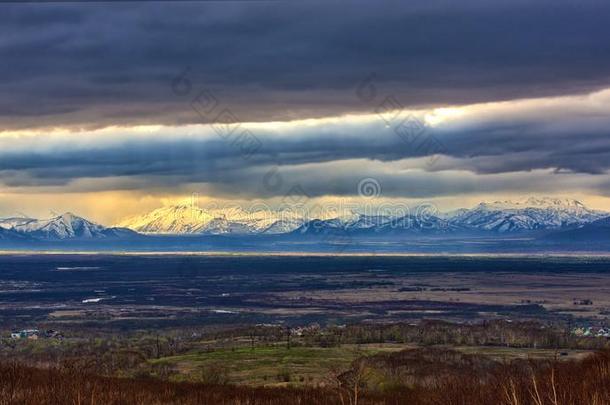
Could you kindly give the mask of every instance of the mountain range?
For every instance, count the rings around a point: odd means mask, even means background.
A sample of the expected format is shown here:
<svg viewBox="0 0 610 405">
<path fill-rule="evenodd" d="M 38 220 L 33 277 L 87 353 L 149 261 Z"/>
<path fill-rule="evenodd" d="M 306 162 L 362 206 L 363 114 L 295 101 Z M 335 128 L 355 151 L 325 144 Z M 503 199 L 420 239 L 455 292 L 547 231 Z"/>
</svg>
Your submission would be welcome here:
<svg viewBox="0 0 610 405">
<path fill-rule="evenodd" d="M 66 213 L 47 219 L 37 219 L 26 217 L 12 217 L 0 219 L 0 235 L 4 235 L 4 239 L 15 240 L 24 240 L 28 239 L 35 240 L 57 240 L 80 239 L 95 239 L 118 238 L 128 237 L 138 235 L 133 231 L 125 228 L 107 227 L 94 223 L 71 213 Z"/>
<path fill-rule="evenodd" d="M 544 197 L 546 198 L 531 198 L 519 202 L 505 201 L 482 203 L 471 209 L 461 209 L 446 213 L 439 213 L 424 206 L 414 208 L 411 214 L 399 216 L 379 215 L 369 215 L 351 211 L 343 215 L 326 218 L 318 218 L 312 215 L 299 215 L 291 211 L 275 211 L 268 209 L 248 211 L 238 207 L 226 209 L 211 209 L 207 210 L 187 204 L 163 207 L 141 216 L 132 217 L 117 224 L 118 227 L 128 228 L 138 232 L 157 234 L 212 234 L 217 235 L 228 234 L 241 235 L 264 234 L 325 234 L 338 231 L 359 234 L 380 234 L 408 232 L 432 232 L 443 233 L 480 231 L 498 233 L 508 233 L 566 229 L 576 228 L 608 216 L 610 213 L 589 209 L 577 200 Z"/>
<path fill-rule="evenodd" d="M 557 240 L 568 240 L 581 237 L 604 237 L 610 229 L 610 213 L 590 209 L 577 200 L 543 197 L 514 202 L 510 201 L 483 202 L 470 209 L 461 209 L 444 213 L 437 212 L 432 206 L 415 207 L 410 214 L 397 216 L 364 214 L 352 211 L 339 215 L 329 215 L 325 218 L 304 215 L 293 211 L 275 211 L 267 208 L 249 211 L 239 207 L 204 209 L 188 204 L 181 204 L 159 208 L 145 214 L 129 218 L 112 227 L 106 227 L 70 213 L 60 215 L 47 219 L 37 219 L 25 217 L 12 217 L 0 219 L 0 241 L 12 241 L 119 240 L 138 237 L 183 236 L 195 235 L 248 237 L 255 236 L 302 238 L 318 238 L 322 240 L 330 235 L 346 235 L 365 238 L 393 238 L 412 235 L 447 236 L 479 236 L 498 237 L 516 235 L 548 236 Z"/>
<path fill-rule="evenodd" d="M 521 202 L 508 201 L 489 203 L 482 203 L 470 210 L 460 210 L 447 219 L 452 223 L 458 226 L 474 229 L 494 231 L 501 233 L 540 230 L 557 230 L 557 229 L 578 227 L 610 215 L 609 213 L 589 209 L 577 200 L 550 198 L 530 198 Z"/>
<path fill-rule="evenodd" d="M 242 235 L 249 234 L 280 234 L 290 232 L 304 223 L 305 219 L 293 212 L 287 210 L 281 211 L 275 211 L 267 209 L 247 211 L 238 206 L 216 209 L 203 209 L 190 204 L 180 204 L 159 208 L 140 216 L 131 217 L 120 222 L 116 227 L 127 228 L 144 234 L 207 234 L 211 235 L 234 234 Z"/>
</svg>

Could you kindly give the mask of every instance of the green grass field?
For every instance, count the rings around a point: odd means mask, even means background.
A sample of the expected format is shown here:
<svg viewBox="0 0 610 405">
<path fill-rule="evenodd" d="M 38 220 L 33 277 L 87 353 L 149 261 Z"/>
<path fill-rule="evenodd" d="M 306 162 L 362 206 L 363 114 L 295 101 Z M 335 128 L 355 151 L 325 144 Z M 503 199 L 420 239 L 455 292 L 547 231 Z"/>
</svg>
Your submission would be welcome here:
<svg viewBox="0 0 610 405">
<path fill-rule="evenodd" d="M 223 382 L 256 386 L 307 385 L 318 385 L 330 381 L 331 375 L 348 369 L 352 361 L 360 357 L 385 352 L 402 350 L 413 346 L 397 344 L 375 344 L 373 345 L 346 345 L 328 348 L 295 346 L 288 349 L 284 346 L 242 347 L 209 351 L 199 351 L 188 354 L 157 359 L 148 361 L 154 366 L 165 365 L 178 373 L 171 378 L 176 381 L 189 380 L 216 382 L 221 376 Z M 497 360 L 508 360 L 518 358 L 553 358 L 555 351 L 550 349 L 526 349 L 495 347 L 452 347 L 465 353 L 486 355 Z M 561 356 L 560 360 L 583 356 L 590 352 L 569 350 L 568 356 Z"/>
<path fill-rule="evenodd" d="M 206 370 L 217 373 L 221 372 L 225 373 L 229 382 L 239 384 L 258 385 L 300 385 L 305 384 L 309 385 L 322 383 L 331 373 L 347 369 L 352 361 L 359 357 L 378 353 L 382 351 L 394 351 L 404 349 L 405 345 L 346 345 L 339 347 L 326 348 L 312 347 L 292 347 L 288 349 L 284 346 L 255 347 L 254 349 L 244 347 L 232 349 L 226 349 L 209 352 L 200 352 L 152 360 L 150 364 L 157 365 L 162 364 L 169 365 L 180 373 L 176 379 L 199 378 L 206 378 Z"/>
</svg>

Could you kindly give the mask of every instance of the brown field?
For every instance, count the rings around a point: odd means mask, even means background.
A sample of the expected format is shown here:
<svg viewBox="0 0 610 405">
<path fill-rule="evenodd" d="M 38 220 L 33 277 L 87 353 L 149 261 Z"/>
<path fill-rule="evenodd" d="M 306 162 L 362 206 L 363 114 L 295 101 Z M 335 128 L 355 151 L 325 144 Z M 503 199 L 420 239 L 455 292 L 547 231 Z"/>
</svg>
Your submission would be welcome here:
<svg viewBox="0 0 610 405">
<path fill-rule="evenodd" d="M 475 405 L 503 404 L 512 405 L 603 405 L 610 404 L 610 352 L 604 351 L 581 359 L 561 362 L 540 360 L 494 363 L 482 357 L 441 349 L 413 349 L 392 353 L 382 353 L 362 359 L 355 360 L 349 370 L 337 375 L 325 388 L 256 388 L 241 386 L 167 382 L 141 378 L 127 379 L 103 377 L 85 374 L 78 369 L 69 367 L 37 369 L 12 363 L 0 363 L 0 404 L 46 405 L 87 404 L 217 404 L 258 405 L 293 404 L 335 404 L 366 405 L 370 404 Z"/>
<path fill-rule="evenodd" d="M 561 315 L 571 315 L 577 318 L 604 319 L 610 308 L 610 276 L 601 273 L 589 274 L 585 277 L 577 273 L 542 274 L 504 273 L 466 273 L 452 272 L 450 273 L 422 273 L 397 277 L 391 274 L 379 274 L 376 281 L 388 281 L 387 285 L 376 285 L 365 288 L 334 290 L 331 297 L 326 290 L 315 290 L 281 293 L 276 295 L 282 299 L 296 300 L 305 298 L 319 304 L 327 301 L 338 302 L 346 306 L 363 302 L 370 304 L 377 302 L 417 300 L 422 301 L 495 305 L 505 305 L 539 304 L 548 311 Z M 413 315 L 449 319 L 453 318 L 452 311 L 439 311 L 427 310 L 410 311 Z M 575 305 L 574 300 L 592 300 L 592 305 Z M 388 311 L 389 319 L 393 315 L 406 314 L 408 311 Z M 495 318 L 493 313 L 479 313 L 480 318 Z M 414 286 L 421 286 L 421 291 L 411 291 L 405 290 Z"/>
</svg>

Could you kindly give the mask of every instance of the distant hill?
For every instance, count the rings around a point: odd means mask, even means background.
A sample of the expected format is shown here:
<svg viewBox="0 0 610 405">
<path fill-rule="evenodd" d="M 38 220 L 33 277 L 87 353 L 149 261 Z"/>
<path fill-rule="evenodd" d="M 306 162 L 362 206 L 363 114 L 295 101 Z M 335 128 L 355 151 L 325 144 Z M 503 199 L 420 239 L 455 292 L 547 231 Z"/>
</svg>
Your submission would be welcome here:
<svg viewBox="0 0 610 405">
<path fill-rule="evenodd" d="M 604 218 L 585 225 L 577 229 L 573 229 L 555 232 L 546 236 L 544 239 L 551 241 L 579 243 L 606 243 L 610 242 L 610 216 Z"/>
<path fill-rule="evenodd" d="M 16 242 L 20 242 L 27 241 L 31 240 L 32 238 L 25 234 L 9 229 L 0 228 L 0 241 Z"/>
<path fill-rule="evenodd" d="M 423 234 L 436 235 L 443 235 L 464 230 L 454 225 L 450 224 L 447 220 L 439 218 L 435 216 L 428 216 L 424 217 L 416 215 L 408 215 L 399 217 L 379 216 L 368 216 L 360 214 L 356 214 L 349 218 L 337 218 L 325 220 L 321 220 L 317 219 L 309 221 L 291 233 L 294 236 L 299 235 L 310 236 L 325 235 L 348 235 L 362 237 L 390 237 L 404 235 L 419 235 Z"/>
</svg>

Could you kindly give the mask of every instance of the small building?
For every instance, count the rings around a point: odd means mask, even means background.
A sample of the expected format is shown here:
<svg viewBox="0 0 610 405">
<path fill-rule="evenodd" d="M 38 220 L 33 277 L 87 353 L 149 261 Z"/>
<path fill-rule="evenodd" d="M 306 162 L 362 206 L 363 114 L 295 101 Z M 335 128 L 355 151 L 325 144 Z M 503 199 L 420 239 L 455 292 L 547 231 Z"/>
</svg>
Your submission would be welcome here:
<svg viewBox="0 0 610 405">
<path fill-rule="evenodd" d="M 584 336 L 586 330 L 584 328 L 580 327 L 577 327 L 579 328 L 575 328 L 572 332 L 573 335 L 578 336 Z"/>
<path fill-rule="evenodd" d="M 599 327 L 599 328 L 591 326 L 586 326 L 582 327 L 578 327 L 573 329 L 571 333 L 575 336 L 582 337 L 601 337 L 610 338 L 610 327 Z"/>
<path fill-rule="evenodd" d="M 603 328 L 603 327 L 598 330 L 597 335 L 599 337 L 610 337 L 610 328 Z"/>
<path fill-rule="evenodd" d="M 24 330 L 13 332 L 11 334 L 11 338 L 16 339 L 31 339 L 33 340 L 38 339 L 39 335 L 39 330 L 37 329 L 24 329 Z"/>
</svg>

